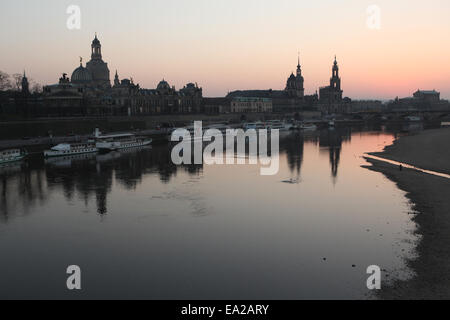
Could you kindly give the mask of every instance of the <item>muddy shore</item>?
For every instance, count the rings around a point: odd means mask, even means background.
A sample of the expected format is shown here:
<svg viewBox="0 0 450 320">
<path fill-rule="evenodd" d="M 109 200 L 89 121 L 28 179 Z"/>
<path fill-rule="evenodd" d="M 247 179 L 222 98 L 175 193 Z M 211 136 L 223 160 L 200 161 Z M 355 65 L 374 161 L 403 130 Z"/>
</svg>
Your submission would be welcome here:
<svg viewBox="0 0 450 320">
<path fill-rule="evenodd" d="M 448 174 L 450 174 L 450 127 L 447 128 L 435 129 L 423 131 L 418 134 L 409 136 L 405 136 L 395 141 L 393 145 L 386 147 L 383 152 L 375 153 L 370 153 L 373 155 L 400 162 L 406 163 L 420 168 Z"/>
<path fill-rule="evenodd" d="M 406 281 L 397 281 L 391 285 L 384 287 L 379 293 L 380 299 L 450 299 L 450 179 L 431 175 L 411 169 L 400 170 L 398 166 L 372 159 L 365 158 L 372 166 L 364 166 L 371 170 L 383 173 L 388 178 L 396 183 L 400 189 L 406 192 L 416 213 L 412 218 L 417 225 L 416 232 L 420 239 L 417 245 L 417 257 L 407 261 L 408 265 L 414 273 L 413 277 Z M 374 154 L 374 155 L 396 161 L 410 164 L 423 169 L 446 173 L 450 173 L 450 128 L 425 131 L 413 136 L 401 137 L 393 145 L 386 148 L 384 152 Z"/>
</svg>

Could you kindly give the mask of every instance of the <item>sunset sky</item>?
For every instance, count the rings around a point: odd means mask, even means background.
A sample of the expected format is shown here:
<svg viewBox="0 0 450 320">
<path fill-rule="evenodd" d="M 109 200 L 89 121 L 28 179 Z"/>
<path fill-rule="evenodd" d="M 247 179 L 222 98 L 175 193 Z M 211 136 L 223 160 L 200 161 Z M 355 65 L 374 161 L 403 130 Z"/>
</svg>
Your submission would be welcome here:
<svg viewBox="0 0 450 320">
<path fill-rule="evenodd" d="M 203 87 L 205 96 L 222 96 L 230 91 L 240 89 L 284 89 L 287 77 L 296 68 L 298 51 L 300 51 L 306 94 L 312 94 L 321 86 L 328 84 L 334 55 L 338 57 L 344 95 L 355 99 L 366 98 L 390 99 L 396 96 L 408 96 L 418 89 L 437 89 L 444 98 L 450 98 L 450 0 L 370 0 L 321 0 L 311 1 L 289 0 L 169 0 L 162 1 L 144 0 L 119 1 L 115 0 L 73 0 L 5 1 L 1 2 L 0 19 L 0 69 L 10 74 L 26 70 L 29 77 L 42 84 L 55 83 L 64 71 L 70 75 L 79 64 L 79 55 L 87 62 L 90 58 L 90 45 L 96 31 L 102 44 L 103 58 L 109 65 L 112 79 L 117 68 L 121 78 L 131 77 L 144 88 L 153 88 L 164 78 L 178 89 L 189 82 L 196 82 Z M 67 7 L 72 4 L 81 6 L 81 30 L 70 30 L 66 27 Z M 370 30 L 366 24 L 368 6 L 376 4 L 381 8 L 381 30 Z"/>
</svg>

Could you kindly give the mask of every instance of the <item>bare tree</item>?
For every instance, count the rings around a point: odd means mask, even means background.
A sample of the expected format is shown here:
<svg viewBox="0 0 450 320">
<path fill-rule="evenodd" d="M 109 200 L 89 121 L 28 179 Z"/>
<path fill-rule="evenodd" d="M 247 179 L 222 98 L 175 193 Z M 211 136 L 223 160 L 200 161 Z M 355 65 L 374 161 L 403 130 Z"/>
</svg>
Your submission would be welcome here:
<svg viewBox="0 0 450 320">
<path fill-rule="evenodd" d="M 23 76 L 24 75 L 20 74 L 17 73 L 12 75 L 14 86 L 14 87 L 17 91 L 21 91 L 22 84 L 22 80 Z"/>
<path fill-rule="evenodd" d="M 6 73 L 2 71 L 0 71 L 0 91 L 11 89 L 11 85 L 10 76 Z"/>
<path fill-rule="evenodd" d="M 42 85 L 38 83 L 33 81 L 32 83 L 30 92 L 34 94 L 37 93 L 42 93 L 43 89 L 43 86 Z"/>
</svg>

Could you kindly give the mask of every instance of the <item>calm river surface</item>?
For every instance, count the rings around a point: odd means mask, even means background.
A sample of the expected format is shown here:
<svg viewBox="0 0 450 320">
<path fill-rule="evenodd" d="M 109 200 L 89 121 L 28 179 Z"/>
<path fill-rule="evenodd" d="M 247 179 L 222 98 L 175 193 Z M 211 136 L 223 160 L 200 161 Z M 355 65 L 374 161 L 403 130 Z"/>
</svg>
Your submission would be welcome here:
<svg viewBox="0 0 450 320">
<path fill-rule="evenodd" d="M 414 225 L 410 218 L 411 208 L 403 192 L 381 174 L 362 168 L 366 162 L 360 157 L 364 152 L 379 151 L 395 138 L 391 133 L 337 129 L 285 136 L 280 143 L 280 172 L 274 176 L 259 176 L 259 166 L 250 165 L 174 166 L 170 159 L 170 148 L 166 145 L 103 155 L 89 155 L 78 158 L 44 160 L 36 157 L 22 163 L 0 168 L 0 298 L 139 298 L 162 299 L 240 299 L 369 298 L 373 296 L 366 287 L 366 267 L 376 264 L 387 271 L 390 279 L 407 277 L 409 273 L 405 266 L 405 260 L 414 254 Z M 80 265 L 82 272 L 82 292 L 69 292 L 66 288 L 66 268 L 70 265 Z"/>
</svg>

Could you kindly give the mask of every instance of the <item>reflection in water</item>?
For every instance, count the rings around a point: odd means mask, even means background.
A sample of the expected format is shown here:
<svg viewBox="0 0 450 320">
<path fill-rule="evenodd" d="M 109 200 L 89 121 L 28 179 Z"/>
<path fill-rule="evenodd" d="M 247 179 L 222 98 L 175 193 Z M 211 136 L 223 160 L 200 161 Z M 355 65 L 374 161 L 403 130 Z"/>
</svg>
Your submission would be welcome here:
<svg viewBox="0 0 450 320">
<path fill-rule="evenodd" d="M 28 214 L 33 206 L 38 202 L 43 205 L 47 200 L 48 193 L 44 186 L 43 171 L 38 169 L 34 169 L 30 167 L 25 163 L 16 163 L 12 164 L 6 165 L 0 167 L 0 181 L 1 179 L 0 190 L 1 197 L 0 204 L 0 217 L 1 221 L 7 222 L 11 214 L 20 211 L 18 207 L 23 206 L 23 214 Z"/>
<path fill-rule="evenodd" d="M 319 143 L 321 148 L 321 152 L 326 152 L 326 149 L 328 149 L 331 172 L 333 183 L 335 184 L 337 180 L 342 144 L 345 141 L 351 141 L 351 132 L 350 128 L 344 128 L 343 129 L 321 130 L 320 135 Z"/>
<path fill-rule="evenodd" d="M 293 181 L 300 181 L 301 168 L 303 160 L 304 145 L 305 137 L 302 135 L 297 134 L 293 134 L 286 137 L 280 141 L 280 152 L 285 152 L 287 157 L 288 165 L 289 169 L 292 174 L 291 179 Z"/>
<path fill-rule="evenodd" d="M 162 182 L 169 183 L 172 176 L 176 176 L 177 170 L 182 169 L 192 175 L 197 176 L 202 172 L 202 165 L 175 166 L 170 160 L 170 150 L 166 147 L 157 147 L 152 149 L 147 148 L 123 150 L 106 154 L 88 154 L 46 159 L 35 158 L 30 161 L 31 167 L 24 163 L 16 164 L 12 166 L 0 168 L 1 190 L 1 199 L 0 204 L 2 221 L 6 221 L 10 213 L 17 211 L 19 204 L 26 213 L 33 207 L 36 201 L 44 202 L 53 193 L 61 189 L 67 201 L 72 201 L 76 195 L 87 205 L 92 197 L 95 197 L 98 214 L 107 214 L 107 199 L 114 181 L 127 190 L 133 190 L 141 183 L 144 175 L 150 173 L 158 173 Z"/>
<path fill-rule="evenodd" d="M 201 176 L 203 169 L 203 165 L 195 165 L 175 166 L 171 160 L 171 149 L 164 146 L 126 150 L 104 154 L 88 154 L 46 159 L 34 158 L 30 162 L 11 165 L 0 168 L 1 188 L 1 198 L 0 205 L 3 221 L 7 220 L 9 213 L 15 211 L 19 205 L 23 206 L 24 212 L 28 212 L 30 208 L 38 201 L 44 203 L 50 194 L 61 189 L 67 201 L 72 201 L 77 196 L 87 205 L 94 196 L 97 206 L 97 213 L 102 214 L 108 213 L 108 195 L 111 191 L 114 181 L 127 190 L 134 190 L 142 181 L 144 175 L 158 173 L 161 182 L 170 183 L 171 177 L 176 176 L 178 170 L 182 169 L 193 176 Z M 290 181 L 300 181 L 305 141 L 314 144 L 319 143 L 321 153 L 328 152 L 333 183 L 337 180 L 342 143 L 351 140 L 351 129 L 347 128 L 303 133 L 294 133 L 280 138 L 280 153 L 285 153 L 291 174 Z M 18 192 L 8 192 L 8 190 L 17 190 Z"/>
<path fill-rule="evenodd" d="M 280 140 L 280 172 L 274 176 L 260 176 L 259 167 L 250 165 L 174 166 L 171 160 L 171 148 L 166 145 L 105 154 L 89 155 L 45 160 L 38 157 L 16 164 L 0 168 L 0 251 L 7 264 L 0 264 L 0 274 L 9 275 L 0 279 L 0 297 L 36 298 L 36 292 L 42 293 L 38 298 L 71 298 L 64 288 L 66 265 L 77 263 L 87 269 L 84 280 L 94 290 L 83 290 L 83 298 L 192 299 L 252 299 L 359 298 L 367 294 L 365 266 L 376 263 L 389 270 L 403 269 L 402 257 L 412 250 L 414 238 L 404 195 L 394 184 L 379 174 L 359 167 L 366 162 L 358 156 L 368 151 L 379 151 L 393 140 L 393 134 L 337 129 L 287 135 Z"/>
</svg>

